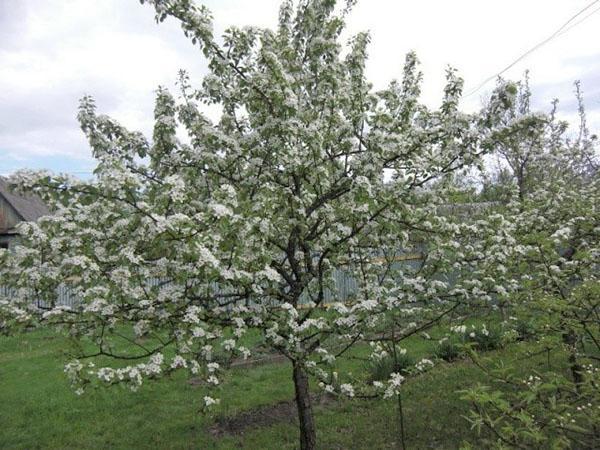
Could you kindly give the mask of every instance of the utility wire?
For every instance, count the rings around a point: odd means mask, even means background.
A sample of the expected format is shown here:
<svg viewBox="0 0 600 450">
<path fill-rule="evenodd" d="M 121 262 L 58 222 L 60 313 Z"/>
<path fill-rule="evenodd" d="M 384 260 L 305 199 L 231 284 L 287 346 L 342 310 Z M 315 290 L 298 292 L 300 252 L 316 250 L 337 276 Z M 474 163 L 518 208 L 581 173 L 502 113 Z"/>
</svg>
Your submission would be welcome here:
<svg viewBox="0 0 600 450">
<path fill-rule="evenodd" d="M 586 15 L 578 21 L 574 23 L 570 26 L 562 31 L 558 36 L 560 36 L 566 33 L 570 30 L 586 20 L 597 12 L 600 11 L 600 7 L 593 10 Z"/>
<path fill-rule="evenodd" d="M 524 59 L 536 50 L 555 38 L 565 33 L 591 16 L 591 15 L 600 10 L 600 8 L 594 10 L 579 21 L 574 24 L 572 22 L 593 6 L 599 3 L 600 0 L 595 0 L 583 8 L 570 18 L 561 26 L 548 37 L 528 50 L 499 72 L 486 79 L 474 89 L 467 93 L 463 98 L 469 97 L 470 96 L 477 92 L 490 81 L 498 77 Z"/>
</svg>

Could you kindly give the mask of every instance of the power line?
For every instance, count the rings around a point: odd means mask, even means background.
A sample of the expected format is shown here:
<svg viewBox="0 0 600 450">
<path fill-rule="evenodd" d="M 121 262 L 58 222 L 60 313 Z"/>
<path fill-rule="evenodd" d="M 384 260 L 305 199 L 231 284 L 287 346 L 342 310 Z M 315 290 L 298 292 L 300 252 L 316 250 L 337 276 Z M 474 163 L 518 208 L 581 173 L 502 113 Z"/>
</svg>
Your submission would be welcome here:
<svg viewBox="0 0 600 450">
<path fill-rule="evenodd" d="M 593 10 L 585 16 L 561 32 L 558 36 L 560 36 L 566 33 L 570 30 L 586 20 L 597 12 L 600 11 L 600 7 Z"/>
<path fill-rule="evenodd" d="M 552 40 L 553 39 L 565 33 L 585 20 L 596 12 L 600 10 L 600 8 L 594 10 L 579 21 L 574 24 L 571 24 L 573 21 L 596 4 L 600 2 L 600 0 L 595 0 L 583 8 L 570 18 L 547 38 L 540 42 L 530 49 L 528 50 L 499 72 L 486 79 L 474 89 L 467 93 L 464 97 L 468 97 L 479 91 L 485 84 L 501 75 L 531 54 L 533 52 Z"/>
</svg>

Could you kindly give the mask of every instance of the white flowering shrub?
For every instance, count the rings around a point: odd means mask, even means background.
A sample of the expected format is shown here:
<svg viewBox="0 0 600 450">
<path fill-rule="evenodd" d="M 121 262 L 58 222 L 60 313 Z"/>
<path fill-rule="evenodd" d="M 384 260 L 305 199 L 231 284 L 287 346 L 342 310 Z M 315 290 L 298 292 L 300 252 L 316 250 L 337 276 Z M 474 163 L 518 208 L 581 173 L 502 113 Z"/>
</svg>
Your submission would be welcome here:
<svg viewBox="0 0 600 450">
<path fill-rule="evenodd" d="M 500 326 L 490 326 L 483 324 L 479 326 L 473 325 L 466 327 L 463 333 L 461 333 L 461 340 L 465 343 L 478 350 L 487 351 L 501 348 L 504 344 L 504 333 Z"/>
<path fill-rule="evenodd" d="M 415 359 L 412 355 L 408 354 L 407 350 L 403 348 L 397 347 L 391 350 L 384 350 L 382 344 L 374 346 L 371 353 L 367 367 L 369 375 L 369 381 L 384 381 L 388 379 L 392 373 L 398 373 L 403 375 L 407 375 L 413 371 L 416 363 Z"/>
</svg>

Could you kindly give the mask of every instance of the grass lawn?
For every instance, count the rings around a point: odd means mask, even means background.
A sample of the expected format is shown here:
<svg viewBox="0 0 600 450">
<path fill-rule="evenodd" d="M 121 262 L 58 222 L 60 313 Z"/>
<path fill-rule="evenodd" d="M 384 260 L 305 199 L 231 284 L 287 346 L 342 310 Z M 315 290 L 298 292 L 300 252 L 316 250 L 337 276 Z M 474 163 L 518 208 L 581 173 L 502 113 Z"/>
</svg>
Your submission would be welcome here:
<svg viewBox="0 0 600 450">
<path fill-rule="evenodd" d="M 290 365 L 283 363 L 233 370 L 224 383 L 221 394 L 222 404 L 212 417 L 199 414 L 204 389 L 188 383 L 184 372 L 172 378 L 145 384 L 136 394 L 119 386 L 106 389 L 93 390 L 79 397 L 73 393 L 63 372 L 63 350 L 66 346 L 66 339 L 41 331 L 35 331 L 21 336 L 0 338 L 0 449 L 93 449 L 100 448 L 123 449 L 165 448 L 172 449 L 293 449 L 297 447 L 297 429 L 292 419 L 284 420 L 268 426 L 248 428 L 241 434 L 215 434 L 210 432 L 218 416 L 232 416 L 241 412 L 294 398 Z M 406 382 L 403 396 L 408 449 L 458 448 L 463 440 L 477 441 L 478 437 L 463 417 L 469 408 L 457 392 L 485 379 L 483 373 L 467 361 L 461 361 L 451 364 L 441 363 L 429 372 Z M 372 400 L 337 400 L 315 406 L 319 447 L 325 449 L 377 449 L 396 448 L 397 434 L 397 419 L 394 401 Z M 495 354 L 499 358 L 528 370 L 545 364 L 545 356 L 515 361 L 515 356 L 524 344 L 514 344 Z M 431 355 L 432 342 L 417 338 L 404 345 L 417 357 Z M 357 372 L 365 369 L 362 362 L 350 361 L 350 369 Z"/>
</svg>

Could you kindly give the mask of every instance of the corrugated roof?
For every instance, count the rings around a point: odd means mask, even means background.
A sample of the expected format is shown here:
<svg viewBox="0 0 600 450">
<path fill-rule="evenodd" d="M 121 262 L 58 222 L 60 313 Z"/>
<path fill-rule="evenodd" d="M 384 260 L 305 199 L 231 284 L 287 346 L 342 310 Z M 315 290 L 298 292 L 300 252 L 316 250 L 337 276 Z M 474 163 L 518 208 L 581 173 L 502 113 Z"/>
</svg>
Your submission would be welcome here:
<svg viewBox="0 0 600 450">
<path fill-rule="evenodd" d="M 38 196 L 22 196 L 16 195 L 10 191 L 7 181 L 2 177 L 0 177 L 0 194 L 17 212 L 25 221 L 36 221 L 39 217 L 50 214 L 50 211 Z"/>
</svg>

